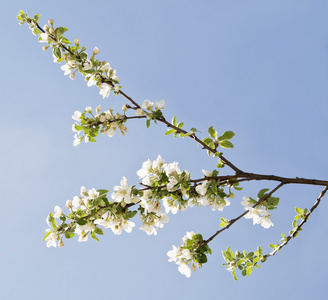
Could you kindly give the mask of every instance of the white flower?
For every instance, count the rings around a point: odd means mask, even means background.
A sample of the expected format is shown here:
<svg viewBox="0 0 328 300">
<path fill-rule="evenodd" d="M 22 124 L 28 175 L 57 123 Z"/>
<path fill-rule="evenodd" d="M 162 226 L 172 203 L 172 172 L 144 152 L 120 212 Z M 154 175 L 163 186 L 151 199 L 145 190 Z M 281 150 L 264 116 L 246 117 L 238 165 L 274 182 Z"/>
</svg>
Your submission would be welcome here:
<svg viewBox="0 0 328 300">
<path fill-rule="evenodd" d="M 160 155 L 159 154 L 157 158 L 154 162 L 153 160 L 153 169 L 161 168 L 163 165 L 165 161 L 165 160 L 162 159 Z"/>
<path fill-rule="evenodd" d="M 74 116 L 73 114 L 72 119 L 77 120 L 75 121 L 81 122 L 81 112 L 79 111 L 74 111 Z"/>
<path fill-rule="evenodd" d="M 151 110 L 153 107 L 154 103 L 149 101 L 150 100 L 144 100 L 142 104 L 142 108 L 147 110 Z"/>
<path fill-rule="evenodd" d="M 139 108 L 139 109 L 136 110 L 136 114 L 137 116 L 141 116 L 145 113 L 144 112 L 143 110 Z"/>
<path fill-rule="evenodd" d="M 111 69 L 110 64 L 111 63 L 106 63 L 105 65 L 100 68 L 100 70 L 109 71 Z"/>
<path fill-rule="evenodd" d="M 115 84 L 114 89 L 115 92 L 119 92 L 120 88 L 118 84 Z"/>
<path fill-rule="evenodd" d="M 172 262 L 177 262 L 178 259 L 181 253 L 180 249 L 176 247 L 173 244 L 172 247 L 173 245 L 173 249 L 167 252 L 167 256 L 169 256 L 169 260 L 167 261 Z"/>
<path fill-rule="evenodd" d="M 75 138 L 73 142 L 73 146 L 76 146 L 80 144 L 82 140 L 82 138 L 77 136 L 77 135 L 78 134 L 74 135 L 74 139 Z"/>
<path fill-rule="evenodd" d="M 208 186 L 208 181 L 205 180 L 202 184 L 197 186 L 196 188 L 196 192 L 201 195 L 204 196 L 206 194 Z"/>
<path fill-rule="evenodd" d="M 59 218 L 62 214 L 62 210 L 59 206 L 55 206 L 54 211 L 56 213 L 52 216 L 55 218 Z"/>
<path fill-rule="evenodd" d="M 103 96 L 103 100 L 105 97 L 109 97 L 109 96 L 111 89 L 111 87 L 107 84 L 103 84 L 101 85 L 101 89 L 99 93 L 99 94 Z"/>
<path fill-rule="evenodd" d="M 175 162 L 168 164 L 165 168 L 166 175 L 169 176 L 167 177 L 173 176 L 177 174 L 181 174 L 181 172 L 178 166 L 178 163 L 176 162 Z"/>
<path fill-rule="evenodd" d="M 212 172 L 211 172 L 207 170 L 202 169 L 203 174 L 207 177 L 211 177 L 212 176 Z"/>
<path fill-rule="evenodd" d="M 156 236 L 157 235 L 157 231 L 155 227 L 152 225 L 150 225 L 146 223 L 144 223 L 140 228 L 140 230 L 142 230 L 146 232 L 148 236 L 149 235 L 155 234 L 154 235 Z"/>
<path fill-rule="evenodd" d="M 150 171 L 152 167 L 152 163 L 149 159 L 145 162 L 143 162 L 142 167 L 141 169 L 137 171 L 137 176 L 138 174 L 139 178 L 142 178 L 148 175 L 149 175 Z"/>
<path fill-rule="evenodd" d="M 58 58 L 53 54 L 53 58 L 54 58 L 53 62 L 55 63 L 58 62 Z"/>
<path fill-rule="evenodd" d="M 186 264 L 187 263 L 181 262 L 178 269 L 180 273 L 184 275 L 189 278 L 191 275 L 191 271 L 190 267 Z"/>
<path fill-rule="evenodd" d="M 267 229 L 271 226 L 274 226 L 274 223 L 270 220 L 269 216 L 265 216 L 260 218 L 259 218 L 256 223 L 261 225 L 263 227 Z"/>
<path fill-rule="evenodd" d="M 84 71 L 89 70 L 93 68 L 93 65 L 91 61 L 90 60 L 86 60 L 84 63 L 83 61 L 82 68 Z"/>
<path fill-rule="evenodd" d="M 40 43 L 43 43 L 48 42 L 48 34 L 46 33 L 41 33 L 40 36 L 41 38 Z"/>
<path fill-rule="evenodd" d="M 47 242 L 46 246 L 49 247 L 57 247 L 56 241 L 57 241 L 59 237 L 57 233 L 53 232 L 44 240 L 47 241 Z"/>
<path fill-rule="evenodd" d="M 99 192 L 97 192 L 93 187 L 92 189 L 88 191 L 88 194 L 90 199 L 94 199 L 99 197 Z"/>
<path fill-rule="evenodd" d="M 159 100 L 161 101 L 156 101 L 155 106 L 155 108 L 160 110 L 163 109 L 164 109 L 165 105 L 165 100 Z"/>
<path fill-rule="evenodd" d="M 71 73 L 71 69 L 69 68 L 71 68 L 69 64 L 66 64 L 62 66 L 61 69 L 62 70 L 64 71 L 64 75 L 69 75 Z"/>
<path fill-rule="evenodd" d="M 75 234 L 76 233 L 79 235 L 78 242 L 86 242 L 88 240 L 88 236 L 87 234 L 92 231 L 92 227 L 88 224 L 82 225 L 77 224 L 77 226 L 75 230 Z"/>
<path fill-rule="evenodd" d="M 93 75 L 90 77 L 89 78 L 87 82 L 87 86 L 90 87 L 97 84 L 97 81 L 95 79 L 95 75 Z"/>
<path fill-rule="evenodd" d="M 114 136 L 115 132 L 116 132 L 116 128 L 112 128 L 112 127 L 106 131 L 106 134 L 110 137 Z"/>
<path fill-rule="evenodd" d="M 191 232 L 187 232 L 186 234 L 182 239 L 184 244 L 185 243 L 186 243 L 188 239 L 192 240 L 192 239 L 195 234 L 192 230 Z"/>
<path fill-rule="evenodd" d="M 85 111 L 89 113 L 92 113 L 92 108 L 89 106 L 85 108 Z"/>
<path fill-rule="evenodd" d="M 124 201 L 126 204 L 131 203 L 131 187 L 128 186 L 128 182 L 126 178 L 124 176 L 123 178 L 120 183 L 121 183 L 121 186 L 114 186 L 114 191 L 111 195 L 111 196 L 115 203 L 116 202 L 120 202 L 124 200 Z"/>
<path fill-rule="evenodd" d="M 244 206 L 250 206 L 251 205 L 250 200 L 250 198 L 245 196 L 243 197 L 243 201 L 240 203 Z"/>
</svg>

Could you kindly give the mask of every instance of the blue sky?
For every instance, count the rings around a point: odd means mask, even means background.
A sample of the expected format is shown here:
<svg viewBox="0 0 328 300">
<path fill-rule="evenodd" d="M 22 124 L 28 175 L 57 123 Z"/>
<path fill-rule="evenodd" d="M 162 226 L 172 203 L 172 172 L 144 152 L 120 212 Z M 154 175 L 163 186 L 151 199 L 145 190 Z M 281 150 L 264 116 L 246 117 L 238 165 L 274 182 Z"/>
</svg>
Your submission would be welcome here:
<svg viewBox="0 0 328 300">
<path fill-rule="evenodd" d="M 325 270 L 328 266 L 324 254 L 327 247 L 327 195 L 305 226 L 303 232 L 278 254 L 249 277 L 240 277 L 236 283 L 222 265 L 221 249 L 254 250 L 259 244 L 269 253 L 268 243 L 278 243 L 281 233 L 290 231 L 295 206 L 311 208 L 321 187 L 287 186 L 275 194 L 281 198 L 279 208 L 271 215 L 275 226 L 269 230 L 254 225 L 248 220 L 243 220 L 209 244 L 214 252 L 205 265 L 188 279 L 179 273 L 175 265 L 167 262 L 166 254 L 173 244 L 180 245 L 182 236 L 191 229 L 208 237 L 218 229 L 220 217 L 232 218 L 242 212 L 241 199 L 246 195 L 255 197 L 259 189 L 275 187 L 274 183 L 258 182 L 247 185 L 236 196 L 232 205 L 221 212 L 213 212 L 208 208 L 195 208 L 170 216 L 170 222 L 155 236 L 148 236 L 137 228 L 130 234 L 114 235 L 107 229 L 99 244 L 92 240 L 86 243 L 78 243 L 75 238 L 65 242 L 65 248 L 48 249 L 42 241 L 47 215 L 56 205 L 63 206 L 67 200 L 78 194 L 81 186 L 111 189 L 126 175 L 130 183 L 138 183 L 136 172 L 147 158 L 154 160 L 159 153 L 168 162 L 178 161 L 181 169 L 187 169 L 195 179 L 202 176 L 202 169 L 214 170 L 216 161 L 208 157 L 193 141 L 164 136 L 165 127 L 153 125 L 147 130 L 143 121 L 130 122 L 126 136 L 100 137 L 97 142 L 73 147 L 72 116 L 74 111 L 97 106 L 120 108 L 126 101 L 120 96 L 102 99 L 96 87 L 88 88 L 80 75 L 72 82 L 52 60 L 51 52 L 42 52 L 42 46 L 25 26 L 19 26 L 16 17 L 18 10 L 22 9 L 32 15 L 40 13 L 42 26 L 52 17 L 56 26 L 68 26 L 67 39 L 79 38 L 90 54 L 95 45 L 100 49 L 99 59 L 106 60 L 116 69 L 124 91 L 140 103 L 144 100 L 166 100 L 165 116 L 170 120 L 175 114 L 188 128 L 197 127 L 203 139 L 212 124 L 220 133 L 230 129 L 235 132 L 234 149 L 224 151 L 226 157 L 241 169 L 252 172 L 285 176 L 327 179 L 328 163 L 326 157 L 327 142 L 328 50 L 328 1 L 130 1 L 14 1 L 1 2 L 2 70 L 0 76 L 2 84 L 1 90 L 2 124 L 0 128 L 0 183 L 2 191 L 0 217 L 0 299 L 7 299 L 72 299 L 98 297 L 106 299 L 215 299 L 228 297 L 232 299 L 275 299 L 282 296 L 287 299 L 324 299 L 327 292 Z"/>
</svg>

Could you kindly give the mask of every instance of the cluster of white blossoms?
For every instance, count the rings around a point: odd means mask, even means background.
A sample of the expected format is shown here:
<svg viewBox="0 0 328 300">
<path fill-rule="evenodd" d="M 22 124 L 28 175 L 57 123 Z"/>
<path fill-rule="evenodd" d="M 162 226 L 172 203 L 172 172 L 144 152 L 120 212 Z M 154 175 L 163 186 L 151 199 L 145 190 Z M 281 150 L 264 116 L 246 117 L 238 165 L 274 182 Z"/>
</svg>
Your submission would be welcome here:
<svg viewBox="0 0 328 300">
<path fill-rule="evenodd" d="M 49 45 L 43 46 L 43 50 L 47 50 L 49 47 L 53 47 L 53 57 L 55 63 L 60 63 L 65 60 L 65 64 L 60 68 L 64 71 L 64 75 L 68 75 L 73 80 L 77 71 L 86 76 L 87 85 L 89 86 L 97 85 L 100 89 L 99 93 L 104 98 L 109 96 L 111 90 L 114 90 L 115 94 L 119 93 L 121 86 L 119 86 L 119 79 L 116 75 L 116 70 L 112 68 L 109 63 L 105 61 L 101 62 L 95 59 L 95 56 L 100 52 L 98 48 L 94 47 L 91 58 L 85 51 L 85 47 L 80 48 L 80 42 L 78 39 L 74 39 L 75 47 L 68 46 L 71 44 L 66 38 L 61 35 L 67 30 L 63 27 L 55 28 L 53 26 L 53 20 L 49 20 L 49 26 L 47 23 L 43 28 L 44 32 L 42 32 L 31 23 L 30 27 L 34 35 L 39 35 L 39 43 L 46 43 Z"/>
<path fill-rule="evenodd" d="M 191 277 L 191 270 L 195 271 L 196 269 L 194 262 L 196 254 L 195 250 L 196 250 L 195 246 L 197 247 L 194 237 L 195 237 L 195 233 L 191 231 L 186 233 L 186 234 L 182 239 L 183 243 L 182 246 L 177 247 L 173 244 L 173 249 L 167 252 L 169 258 L 168 262 L 173 262 L 179 266 L 178 269 L 179 272 L 187 277 Z M 199 269 L 203 265 L 199 262 L 195 263 Z M 190 267 L 190 263 L 192 266 Z"/>
<path fill-rule="evenodd" d="M 251 207 L 250 205 L 251 205 L 249 197 L 243 197 L 243 201 L 241 203 L 248 212 L 244 217 L 247 219 L 253 219 L 253 224 L 259 224 L 263 227 L 267 229 L 271 226 L 274 226 L 274 223 L 269 219 L 270 215 L 266 209 L 262 208 Z"/>
<path fill-rule="evenodd" d="M 229 206 L 231 203 L 229 199 L 225 197 L 222 197 L 218 192 L 217 194 L 212 191 L 210 187 L 211 183 L 212 182 L 208 180 L 204 180 L 201 184 L 196 187 L 196 192 L 197 192 L 199 196 L 198 197 L 194 197 L 189 200 L 189 206 L 192 207 L 195 205 L 200 206 L 212 206 L 213 211 L 217 210 L 219 211 L 223 211 L 224 207 Z M 204 175 L 204 178 L 213 176 L 212 172 L 203 169 L 202 171 Z"/>
<path fill-rule="evenodd" d="M 165 100 L 163 99 L 159 101 L 156 101 L 155 103 L 148 100 L 144 100 L 141 106 L 143 108 L 140 108 L 136 109 L 136 115 L 139 116 L 146 114 L 144 110 L 156 111 L 157 110 L 163 110 L 165 107 Z"/>
<path fill-rule="evenodd" d="M 96 109 L 96 113 L 97 114 L 93 115 L 91 107 L 86 107 L 85 111 L 82 113 L 79 111 L 75 111 L 72 117 L 72 119 L 78 122 L 72 125 L 72 130 L 75 132 L 73 145 L 75 146 L 79 145 L 82 141 L 84 139 L 86 143 L 90 141 L 95 141 L 93 137 L 97 136 L 99 129 L 101 133 L 110 137 L 114 136 L 114 135 L 118 129 L 123 137 L 127 129 L 124 124 L 125 120 L 125 116 L 118 113 L 113 114 L 113 109 L 111 108 L 101 113 L 101 106 L 99 105 Z M 92 116 L 89 118 L 85 116 L 86 113 L 88 113 Z M 98 127 L 101 123 L 102 128 Z M 81 132 L 84 135 L 80 136 Z"/>
</svg>

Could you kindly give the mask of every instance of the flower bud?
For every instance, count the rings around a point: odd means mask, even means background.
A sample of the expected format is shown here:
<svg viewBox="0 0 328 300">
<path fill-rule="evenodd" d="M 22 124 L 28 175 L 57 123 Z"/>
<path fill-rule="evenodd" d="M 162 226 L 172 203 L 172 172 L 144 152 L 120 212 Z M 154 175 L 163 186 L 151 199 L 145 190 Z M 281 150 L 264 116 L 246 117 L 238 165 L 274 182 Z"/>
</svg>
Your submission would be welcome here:
<svg viewBox="0 0 328 300">
<path fill-rule="evenodd" d="M 79 198 L 78 204 L 81 205 L 85 204 L 83 203 L 85 202 L 81 199 L 83 198 Z"/>
<path fill-rule="evenodd" d="M 73 80 L 74 80 L 75 77 L 75 73 L 71 73 L 69 76 L 70 79 Z"/>
<path fill-rule="evenodd" d="M 139 109 L 136 110 L 136 114 L 137 116 L 141 116 L 145 113 L 144 112 L 143 110 L 139 108 Z"/>
<path fill-rule="evenodd" d="M 74 39 L 74 43 L 77 45 L 81 44 L 80 43 L 80 40 L 78 39 Z"/>
<path fill-rule="evenodd" d="M 96 107 L 96 112 L 102 111 L 101 110 L 101 105 L 98 105 L 97 109 Z"/>
<path fill-rule="evenodd" d="M 125 105 L 124 106 L 123 104 L 122 109 L 124 112 L 127 110 L 127 106 Z"/>
<path fill-rule="evenodd" d="M 54 20 L 53 19 L 49 19 L 48 21 L 49 25 L 51 25 L 52 26 L 54 22 Z"/>
<path fill-rule="evenodd" d="M 82 48 L 82 51 L 85 51 L 86 49 L 86 47 L 84 45 Z"/>
<path fill-rule="evenodd" d="M 43 51 L 45 51 L 50 47 L 48 46 L 44 46 L 42 47 Z"/>
<path fill-rule="evenodd" d="M 61 239 L 58 243 L 59 248 L 60 247 L 63 247 L 64 245 L 63 241 Z"/>
<path fill-rule="evenodd" d="M 49 31 L 50 34 L 54 34 L 55 33 L 54 29 L 50 28 Z"/>
<path fill-rule="evenodd" d="M 46 31 L 50 29 L 50 28 L 47 24 L 45 25 L 44 25 L 43 29 Z"/>
<path fill-rule="evenodd" d="M 194 271 L 195 273 L 196 269 L 196 268 L 194 264 L 193 264 L 191 268 L 193 272 Z"/>
<path fill-rule="evenodd" d="M 67 200 L 66 203 L 65 207 L 68 209 L 72 208 L 72 201 L 71 200 Z"/>
<path fill-rule="evenodd" d="M 92 109 L 89 105 L 88 107 L 86 107 L 85 111 L 89 113 L 92 113 Z"/>
<path fill-rule="evenodd" d="M 84 204 L 85 206 L 89 206 L 90 204 L 90 199 L 86 198 L 84 200 Z"/>
<path fill-rule="evenodd" d="M 93 51 L 93 55 L 97 55 L 100 51 L 96 46 Z"/>
</svg>

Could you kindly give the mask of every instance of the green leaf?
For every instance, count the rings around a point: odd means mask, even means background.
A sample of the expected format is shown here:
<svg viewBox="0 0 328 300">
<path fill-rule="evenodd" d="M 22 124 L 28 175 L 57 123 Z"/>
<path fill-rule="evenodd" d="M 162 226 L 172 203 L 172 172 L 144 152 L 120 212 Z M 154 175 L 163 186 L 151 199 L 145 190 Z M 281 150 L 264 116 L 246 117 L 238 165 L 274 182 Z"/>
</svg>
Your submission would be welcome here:
<svg viewBox="0 0 328 300">
<path fill-rule="evenodd" d="M 250 266 L 246 267 L 246 272 L 247 276 L 251 275 L 251 274 L 253 270 L 253 266 Z"/>
<path fill-rule="evenodd" d="M 221 141 L 223 142 L 219 142 L 219 145 L 223 148 L 233 148 L 233 144 L 231 142 L 227 141 Z"/>
<path fill-rule="evenodd" d="M 96 191 L 99 192 L 99 196 L 106 194 L 110 191 L 108 190 L 100 189 Z"/>
<path fill-rule="evenodd" d="M 177 127 L 180 128 L 182 128 L 184 124 L 185 123 L 181 122 L 179 123 L 178 123 Z"/>
<path fill-rule="evenodd" d="M 207 258 L 206 254 L 202 253 L 201 253 L 197 255 L 196 258 L 199 263 L 204 264 L 202 263 L 207 263 Z"/>
<path fill-rule="evenodd" d="M 294 229 L 295 228 L 297 227 L 297 221 L 295 219 L 292 224 Z"/>
<path fill-rule="evenodd" d="M 44 242 L 45 240 L 52 232 L 53 231 L 48 231 L 45 235 L 43 239 Z"/>
<path fill-rule="evenodd" d="M 99 240 L 95 234 L 94 232 L 90 232 L 92 233 L 90 234 L 92 238 L 99 242 Z"/>
<path fill-rule="evenodd" d="M 76 222 L 78 223 L 76 224 L 83 225 L 87 224 L 87 221 L 84 219 L 80 218 L 79 220 L 78 218 Z"/>
<path fill-rule="evenodd" d="M 253 262 L 254 262 L 254 264 L 261 260 L 261 256 L 260 258 L 259 256 L 255 258 Z"/>
<path fill-rule="evenodd" d="M 223 138 L 223 140 L 228 140 L 234 137 L 235 135 L 235 133 L 231 131 L 226 131 L 226 133 L 225 131 L 221 137 L 220 136 L 219 139 L 220 141 L 220 138 Z"/>
<path fill-rule="evenodd" d="M 211 137 L 213 138 L 217 138 L 217 133 L 213 126 L 212 126 L 208 128 L 208 132 Z"/>
<path fill-rule="evenodd" d="M 177 119 L 175 115 L 172 120 L 172 124 L 175 126 L 177 126 Z"/>
<path fill-rule="evenodd" d="M 210 186 L 212 192 L 216 195 L 217 195 L 217 187 L 214 181 L 213 180 Z"/>
<path fill-rule="evenodd" d="M 295 208 L 295 209 L 298 214 L 301 215 L 304 213 L 303 209 L 302 209 L 298 207 Z"/>
<path fill-rule="evenodd" d="M 213 141 L 210 137 L 209 137 L 207 137 L 202 140 L 206 145 L 207 145 L 214 142 Z"/>
<path fill-rule="evenodd" d="M 264 196 L 267 191 L 268 191 L 270 190 L 266 188 L 261 190 L 260 190 L 257 196 L 260 200 L 263 196 Z"/>
<path fill-rule="evenodd" d="M 97 227 L 96 227 L 94 231 L 94 233 L 101 235 L 103 235 L 104 234 L 102 229 Z"/>
<path fill-rule="evenodd" d="M 234 280 L 238 281 L 237 280 L 235 269 L 232 271 L 232 274 L 234 278 Z"/>
<path fill-rule="evenodd" d="M 75 234 L 73 233 L 65 232 L 65 237 L 68 239 L 72 238 L 72 236 L 73 238 Z"/>
<path fill-rule="evenodd" d="M 147 128 L 149 128 L 150 124 L 150 121 L 152 120 L 148 119 L 147 118 L 146 123 Z"/>
<path fill-rule="evenodd" d="M 174 133 L 176 130 L 174 129 L 170 129 L 172 130 L 169 130 L 164 134 L 167 135 Z"/>
</svg>

